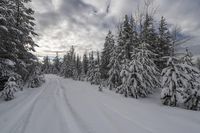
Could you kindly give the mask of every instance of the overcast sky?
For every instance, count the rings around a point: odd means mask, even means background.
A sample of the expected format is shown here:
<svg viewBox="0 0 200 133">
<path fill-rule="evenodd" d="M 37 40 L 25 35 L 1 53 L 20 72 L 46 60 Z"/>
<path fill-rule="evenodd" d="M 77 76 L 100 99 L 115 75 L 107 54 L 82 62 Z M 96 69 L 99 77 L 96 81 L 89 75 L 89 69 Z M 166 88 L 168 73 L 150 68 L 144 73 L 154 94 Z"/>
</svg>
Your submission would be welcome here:
<svg viewBox="0 0 200 133">
<path fill-rule="evenodd" d="M 115 29 L 117 23 L 121 21 L 123 14 L 133 14 L 137 10 L 137 6 L 143 4 L 139 3 L 143 0 L 32 0 L 32 6 L 35 11 L 36 23 L 37 24 L 36 29 L 37 33 L 39 33 L 39 37 L 35 38 L 36 42 L 40 47 L 36 49 L 38 55 L 53 55 L 47 51 L 67 51 L 71 45 L 75 46 L 77 52 L 81 54 L 86 50 L 101 50 L 103 46 L 104 39 L 109 29 Z M 193 38 L 186 47 L 190 47 L 194 54 L 200 54 L 200 0 L 154 0 L 154 5 L 158 7 L 156 18 L 165 17 L 170 25 L 175 24 L 179 25 L 182 29 L 182 31 L 185 35 L 193 37 Z M 108 9 L 108 5 L 111 7 Z"/>
</svg>

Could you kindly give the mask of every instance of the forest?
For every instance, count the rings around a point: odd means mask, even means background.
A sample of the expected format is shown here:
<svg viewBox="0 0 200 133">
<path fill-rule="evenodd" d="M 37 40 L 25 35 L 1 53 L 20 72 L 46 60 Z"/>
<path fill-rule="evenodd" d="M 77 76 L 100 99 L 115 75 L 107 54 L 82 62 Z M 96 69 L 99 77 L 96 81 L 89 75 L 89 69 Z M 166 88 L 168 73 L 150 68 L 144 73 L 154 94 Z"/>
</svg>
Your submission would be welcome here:
<svg viewBox="0 0 200 133">
<path fill-rule="evenodd" d="M 39 60 L 34 53 L 35 49 L 38 45 L 34 42 L 34 37 L 39 35 L 34 30 L 35 25 L 34 10 L 27 6 L 30 0 L 1 0 L 0 5 L 0 90 L 1 96 L 5 101 L 9 101 L 15 98 L 16 91 L 23 91 L 24 87 L 33 88 L 41 86 L 45 81 L 44 74 L 55 74 L 65 78 L 70 78 L 90 83 L 99 86 L 99 91 L 103 91 L 106 88 L 122 95 L 138 99 L 147 97 L 155 92 L 160 90 L 160 99 L 163 105 L 175 106 L 191 110 L 200 110 L 200 60 L 194 61 L 190 50 L 186 48 L 184 53 L 178 51 L 179 46 L 187 42 L 189 38 L 182 36 L 179 26 L 169 26 L 165 17 L 161 17 L 159 21 L 155 18 L 155 9 L 150 7 L 148 3 L 143 10 L 133 13 L 137 15 L 124 15 L 121 22 L 116 27 L 116 32 L 109 30 L 101 51 L 87 51 L 82 55 L 78 54 L 72 44 L 69 51 L 62 57 L 57 56 L 53 59 L 47 56 L 44 57 L 43 61 Z"/>
</svg>

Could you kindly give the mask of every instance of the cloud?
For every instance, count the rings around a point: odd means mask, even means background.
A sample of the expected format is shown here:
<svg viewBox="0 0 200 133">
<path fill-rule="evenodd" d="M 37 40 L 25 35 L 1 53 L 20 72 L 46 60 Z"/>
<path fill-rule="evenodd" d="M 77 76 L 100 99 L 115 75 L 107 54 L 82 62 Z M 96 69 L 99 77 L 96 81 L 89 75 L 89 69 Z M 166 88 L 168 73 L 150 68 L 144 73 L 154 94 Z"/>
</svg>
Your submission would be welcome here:
<svg viewBox="0 0 200 133">
<path fill-rule="evenodd" d="M 106 34 L 109 29 L 115 29 L 118 23 L 121 19 L 124 14 L 133 14 L 137 10 L 137 6 L 141 4 L 141 0 L 34 0 L 32 2 L 32 6 L 35 10 L 36 24 L 37 24 L 36 29 L 40 36 L 35 38 L 36 42 L 40 45 L 40 48 L 37 48 L 38 53 L 42 53 L 45 54 L 44 50 L 63 50 L 67 51 L 71 45 L 75 46 L 77 51 L 81 54 L 85 52 L 85 50 L 101 50 L 103 46 L 104 40 Z M 184 34 L 188 36 L 192 36 L 194 39 L 188 42 L 188 46 L 192 49 L 198 47 L 200 40 L 200 20 L 199 16 L 200 8 L 200 0 L 194 0 L 190 1 L 186 0 L 154 0 L 155 5 L 159 5 L 157 16 L 159 16 L 155 19 L 160 19 L 161 16 L 165 16 L 169 24 L 169 25 L 176 24 L 180 25 Z M 196 50 L 194 54 L 199 54 Z M 109 5 L 109 11 L 107 10 Z"/>
</svg>

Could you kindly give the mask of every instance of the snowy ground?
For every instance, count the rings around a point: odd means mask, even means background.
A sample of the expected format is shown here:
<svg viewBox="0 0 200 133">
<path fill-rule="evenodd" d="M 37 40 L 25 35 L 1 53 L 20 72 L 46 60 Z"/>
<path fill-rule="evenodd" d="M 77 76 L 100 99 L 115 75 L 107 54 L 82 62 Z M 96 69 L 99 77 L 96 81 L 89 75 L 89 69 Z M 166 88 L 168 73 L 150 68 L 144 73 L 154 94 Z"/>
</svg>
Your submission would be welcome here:
<svg viewBox="0 0 200 133">
<path fill-rule="evenodd" d="M 91 86 L 90 83 L 74 81 L 70 79 L 65 79 L 52 75 L 46 75 L 46 83 L 40 88 L 28 89 L 25 91 L 17 93 L 17 99 L 7 102 L 0 101 L 0 133 L 200 133 L 200 112 L 191 111 L 182 109 L 169 107 L 160 105 L 159 96 L 153 96 L 149 98 L 141 99 L 137 100 L 132 98 L 126 98 L 113 92 L 107 90 L 102 93 L 98 91 L 98 86 Z"/>
</svg>

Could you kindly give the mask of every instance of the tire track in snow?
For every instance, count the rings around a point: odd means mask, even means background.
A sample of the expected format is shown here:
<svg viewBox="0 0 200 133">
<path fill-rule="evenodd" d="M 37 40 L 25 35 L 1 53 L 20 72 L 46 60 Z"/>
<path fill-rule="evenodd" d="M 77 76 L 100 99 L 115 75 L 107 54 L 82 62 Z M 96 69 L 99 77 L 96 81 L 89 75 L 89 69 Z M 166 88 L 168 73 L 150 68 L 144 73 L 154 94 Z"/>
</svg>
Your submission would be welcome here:
<svg viewBox="0 0 200 133">
<path fill-rule="evenodd" d="M 44 93 L 46 89 L 47 91 L 48 85 L 46 82 L 47 85 L 44 87 L 42 88 L 44 88 L 36 97 L 35 96 L 33 101 L 31 101 L 31 105 L 29 105 L 30 107 L 25 111 L 27 112 L 23 113 L 27 115 L 23 115 L 20 119 L 13 127 L 13 128 L 10 133 L 14 133 L 19 132 L 20 129 L 20 133 L 25 133 L 26 129 L 27 126 L 29 122 L 31 117 L 36 104 L 40 96 L 41 97 Z"/>
<path fill-rule="evenodd" d="M 85 123 L 84 121 L 78 114 L 74 109 L 70 103 L 67 96 L 65 92 L 65 88 L 66 89 L 60 81 L 60 85 L 63 92 L 62 93 L 64 97 L 65 100 L 64 101 L 66 105 L 66 106 L 69 110 L 71 114 L 79 128 L 81 128 L 81 132 L 88 133 L 96 133 L 90 129 Z"/>
</svg>

